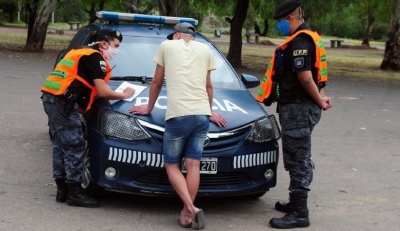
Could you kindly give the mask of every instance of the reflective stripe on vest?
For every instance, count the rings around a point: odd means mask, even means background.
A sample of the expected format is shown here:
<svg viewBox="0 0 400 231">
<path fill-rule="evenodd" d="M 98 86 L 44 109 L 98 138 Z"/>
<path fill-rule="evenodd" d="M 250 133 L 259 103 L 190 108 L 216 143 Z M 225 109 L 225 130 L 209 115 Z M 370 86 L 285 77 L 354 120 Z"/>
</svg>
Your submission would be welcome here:
<svg viewBox="0 0 400 231">
<path fill-rule="evenodd" d="M 42 87 L 42 91 L 50 93 L 54 95 L 60 95 L 64 94 L 73 81 L 77 80 L 87 87 L 91 91 L 89 103 L 86 108 L 80 108 L 80 112 L 85 112 L 89 110 L 97 94 L 96 88 L 78 75 L 78 66 L 80 58 L 85 55 L 90 55 L 96 52 L 101 55 L 100 51 L 90 48 L 80 48 L 78 49 L 74 49 L 68 52 L 63 59 L 59 61 L 55 68 L 45 81 Z M 111 68 L 108 62 L 103 58 L 105 60 L 106 68 L 106 75 L 104 80 L 107 84 L 111 76 Z"/>
<path fill-rule="evenodd" d="M 271 94 L 272 86 L 272 77 L 275 73 L 275 70 L 273 70 L 275 59 L 276 51 L 280 48 L 287 46 L 287 44 L 295 38 L 301 33 L 305 33 L 311 36 L 315 44 L 316 50 L 316 59 L 315 66 L 318 72 L 318 83 L 325 82 L 328 80 L 326 53 L 323 42 L 318 34 L 314 32 L 307 30 L 301 30 L 291 36 L 281 43 L 276 49 L 269 63 L 263 79 L 257 94 L 256 99 L 258 102 L 262 102 Z"/>
</svg>

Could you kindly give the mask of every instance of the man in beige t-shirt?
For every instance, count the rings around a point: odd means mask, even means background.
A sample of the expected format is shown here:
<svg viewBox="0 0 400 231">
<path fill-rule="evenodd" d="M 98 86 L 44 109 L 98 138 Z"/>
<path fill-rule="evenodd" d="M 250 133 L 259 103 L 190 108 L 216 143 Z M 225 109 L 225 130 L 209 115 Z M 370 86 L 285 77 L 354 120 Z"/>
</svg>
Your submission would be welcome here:
<svg viewBox="0 0 400 231">
<path fill-rule="evenodd" d="M 207 136 L 210 121 L 221 127 L 227 127 L 227 122 L 220 114 L 212 112 L 213 88 L 210 75 L 211 71 L 216 69 L 211 49 L 206 45 L 194 40 L 196 34 L 193 25 L 189 23 L 180 23 L 174 26 L 174 32 L 166 38 L 170 39 L 162 42 L 153 60 L 157 63 L 153 80 L 150 87 L 149 104 L 145 106 L 136 106 L 128 110 L 134 114 L 146 115 L 151 113 L 161 89 L 165 77 L 167 92 L 167 101 L 166 124 L 163 142 L 163 157 L 169 181 L 184 204 L 180 218 L 181 227 L 193 227 L 201 230 L 205 225 L 204 213 L 202 209 L 195 207 L 193 203 L 197 194 L 200 180 L 200 163 L 204 142 Z M 187 171 L 186 178 L 182 173 L 179 166 L 183 156 L 185 157 L 185 164 Z"/>
</svg>

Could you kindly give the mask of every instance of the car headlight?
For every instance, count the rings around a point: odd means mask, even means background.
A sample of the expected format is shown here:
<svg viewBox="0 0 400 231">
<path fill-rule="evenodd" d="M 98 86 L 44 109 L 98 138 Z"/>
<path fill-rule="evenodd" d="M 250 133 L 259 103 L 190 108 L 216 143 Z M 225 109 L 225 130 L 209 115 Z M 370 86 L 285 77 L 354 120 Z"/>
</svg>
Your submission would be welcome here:
<svg viewBox="0 0 400 231">
<path fill-rule="evenodd" d="M 252 129 L 249 133 L 245 140 L 250 142 L 259 143 L 266 142 L 272 140 L 278 140 L 281 136 L 280 130 L 277 122 L 274 115 L 267 115 L 269 116 L 262 117 L 255 121 L 252 127 Z"/>
<path fill-rule="evenodd" d="M 111 137 L 128 140 L 135 141 L 150 139 L 151 137 L 141 126 L 137 121 L 137 119 L 131 116 L 113 111 L 109 110 L 99 110 L 99 118 L 97 123 L 97 127 L 100 132 L 105 135 Z"/>
</svg>

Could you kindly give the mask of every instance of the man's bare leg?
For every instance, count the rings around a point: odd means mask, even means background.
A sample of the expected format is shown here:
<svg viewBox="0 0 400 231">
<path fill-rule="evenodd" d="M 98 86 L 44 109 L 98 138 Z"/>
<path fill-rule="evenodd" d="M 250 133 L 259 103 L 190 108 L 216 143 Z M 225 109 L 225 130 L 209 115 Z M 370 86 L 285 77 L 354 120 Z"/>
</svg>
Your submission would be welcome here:
<svg viewBox="0 0 400 231">
<path fill-rule="evenodd" d="M 191 218 L 194 220 L 195 214 L 200 210 L 194 206 L 192 198 L 193 191 L 189 192 L 189 186 L 187 182 L 193 179 L 189 178 L 185 179 L 185 178 L 180 169 L 178 164 L 165 164 L 165 168 L 167 172 L 168 177 L 171 184 L 182 201 L 184 205 L 183 212 L 191 215 Z M 188 174 L 191 175 L 193 174 L 192 167 L 187 165 L 191 165 L 190 159 L 186 159 L 190 162 L 185 164 L 188 170 Z M 191 186 L 197 182 L 190 182 L 191 190 L 195 189 L 196 194 L 197 193 L 198 183 L 196 188 Z M 193 180 L 197 180 L 195 176 Z M 199 180 L 199 175 L 198 178 Z"/>
</svg>

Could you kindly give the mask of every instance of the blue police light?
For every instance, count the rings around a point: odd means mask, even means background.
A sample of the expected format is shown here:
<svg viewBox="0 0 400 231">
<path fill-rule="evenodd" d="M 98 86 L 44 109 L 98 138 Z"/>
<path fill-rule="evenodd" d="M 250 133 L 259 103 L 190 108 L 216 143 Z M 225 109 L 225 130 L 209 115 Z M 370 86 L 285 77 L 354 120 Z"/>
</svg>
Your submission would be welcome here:
<svg viewBox="0 0 400 231">
<path fill-rule="evenodd" d="M 104 20 L 108 20 L 127 21 L 145 23 L 169 24 L 175 24 L 185 22 L 189 23 L 193 25 L 198 25 L 198 20 L 192 18 L 176 17 L 164 16 L 146 15 L 142 14 L 124 13 L 105 11 L 98 11 L 97 13 L 96 11 L 96 16 Z"/>
</svg>

